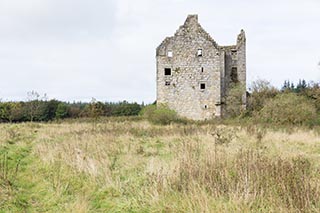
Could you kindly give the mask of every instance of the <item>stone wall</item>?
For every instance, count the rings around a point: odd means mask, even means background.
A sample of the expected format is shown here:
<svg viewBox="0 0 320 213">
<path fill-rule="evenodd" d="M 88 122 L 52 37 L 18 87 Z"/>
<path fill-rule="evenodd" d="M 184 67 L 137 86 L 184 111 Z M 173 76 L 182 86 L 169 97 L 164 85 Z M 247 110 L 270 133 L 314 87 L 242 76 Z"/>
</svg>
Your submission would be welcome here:
<svg viewBox="0 0 320 213">
<path fill-rule="evenodd" d="M 241 30 L 241 32 L 238 36 L 237 40 L 238 58 L 237 65 L 239 72 L 238 71 L 239 79 L 239 80 L 242 85 L 246 85 L 246 39 L 244 30 Z M 244 90 L 243 93 L 242 102 L 243 108 L 246 108 L 246 101 L 247 103 L 246 96 L 246 90 Z"/>
<path fill-rule="evenodd" d="M 237 46 L 223 47 L 219 47 L 215 41 L 210 36 L 199 24 L 197 15 L 189 15 L 184 24 L 177 31 L 173 37 L 167 37 L 157 49 L 157 104 L 166 104 L 180 115 L 191 119 L 198 120 L 209 119 L 215 116 L 221 116 L 224 97 L 229 86 L 229 84 L 232 67 L 237 67 L 239 63 L 243 63 L 243 60 L 232 60 L 232 48 L 237 50 L 242 56 L 243 52 L 243 45 L 239 43 L 239 51 Z M 243 69 L 239 67 L 239 78 L 243 78 Z M 171 69 L 170 75 L 166 75 L 165 70 Z M 200 49 L 202 54 L 198 56 Z M 206 88 L 200 88 L 204 84 Z"/>
</svg>

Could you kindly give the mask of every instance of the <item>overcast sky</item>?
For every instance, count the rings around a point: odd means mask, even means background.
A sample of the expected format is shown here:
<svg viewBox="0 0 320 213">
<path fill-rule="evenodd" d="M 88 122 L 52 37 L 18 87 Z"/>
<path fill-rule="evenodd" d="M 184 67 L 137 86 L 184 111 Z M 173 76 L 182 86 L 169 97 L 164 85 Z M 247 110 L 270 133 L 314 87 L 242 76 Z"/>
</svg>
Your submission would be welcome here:
<svg viewBox="0 0 320 213">
<path fill-rule="evenodd" d="M 296 82 L 301 78 L 320 82 L 320 68 L 318 64 L 320 60 L 320 0 L 270 0 L 266 1 L 250 0 L 196 0 L 64 0 L 0 0 L 0 100 L 26 100 L 28 91 L 34 90 L 42 94 L 47 93 L 48 97 L 69 101 L 90 101 L 92 96 L 101 101 L 118 101 L 125 100 L 149 103 L 156 99 L 156 82 L 155 49 L 166 36 L 172 36 L 179 26 L 183 24 L 188 14 L 198 14 L 200 23 L 219 45 L 228 45 L 235 44 L 237 34 L 244 28 L 247 38 L 247 84 L 259 78 L 268 80 L 278 87 L 287 79 Z"/>
</svg>

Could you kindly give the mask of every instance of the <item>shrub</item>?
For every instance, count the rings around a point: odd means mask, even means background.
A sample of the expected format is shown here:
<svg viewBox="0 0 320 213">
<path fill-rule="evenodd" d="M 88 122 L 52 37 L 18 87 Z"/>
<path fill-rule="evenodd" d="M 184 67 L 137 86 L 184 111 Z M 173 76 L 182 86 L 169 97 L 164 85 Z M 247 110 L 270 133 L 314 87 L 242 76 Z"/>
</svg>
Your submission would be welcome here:
<svg viewBox="0 0 320 213">
<path fill-rule="evenodd" d="M 179 120 L 179 119 L 176 112 L 175 111 L 170 109 L 165 105 L 157 105 L 159 106 L 154 105 L 151 105 L 144 107 L 141 113 L 143 117 L 144 117 L 151 122 L 155 124 L 167 125 L 171 123 Z"/>
<path fill-rule="evenodd" d="M 318 112 L 320 112 L 320 85 L 318 84 L 313 84 L 313 85 L 307 88 L 302 91 L 302 95 L 306 96 L 308 98 L 313 101 L 314 105 L 315 103 L 315 107 L 316 107 Z"/>
<path fill-rule="evenodd" d="M 240 84 L 235 84 L 237 85 L 233 85 L 228 93 L 226 100 L 227 105 L 226 106 L 226 117 L 235 117 L 240 116 L 244 109 L 243 107 L 244 101 L 244 96 L 246 89 L 245 91 L 245 86 Z"/>
<path fill-rule="evenodd" d="M 253 111 L 260 111 L 268 101 L 276 96 L 279 92 L 276 88 L 271 85 L 269 81 L 263 80 L 259 80 L 252 82 L 251 89 L 252 91 L 248 98 L 247 103 L 247 109 L 250 115 Z"/>
<path fill-rule="evenodd" d="M 303 96 L 299 96 L 293 93 L 284 93 L 277 95 L 274 99 L 270 99 L 265 105 L 259 112 L 255 114 L 255 118 L 267 122 L 271 122 L 279 124 L 311 124 L 317 122 L 317 116 L 316 109 L 314 105 L 310 100 Z"/>
<path fill-rule="evenodd" d="M 152 105 L 148 105 L 143 108 L 140 112 L 140 116 L 142 116 L 146 118 L 147 119 L 149 119 L 157 108 L 156 104 L 150 104 Z"/>
</svg>

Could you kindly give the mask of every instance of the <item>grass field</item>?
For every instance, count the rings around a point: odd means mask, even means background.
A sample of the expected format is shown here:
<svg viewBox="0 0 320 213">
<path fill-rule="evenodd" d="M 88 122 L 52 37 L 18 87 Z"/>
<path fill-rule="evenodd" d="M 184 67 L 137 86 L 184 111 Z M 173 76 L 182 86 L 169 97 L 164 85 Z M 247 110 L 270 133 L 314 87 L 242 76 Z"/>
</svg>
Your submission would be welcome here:
<svg viewBox="0 0 320 213">
<path fill-rule="evenodd" d="M 174 124 L 166 126 L 153 125 L 144 120 L 131 118 L 110 118 L 94 122 L 79 120 L 71 120 L 58 123 L 40 123 L 0 124 L 0 212 L 320 212 L 320 130 L 310 129 L 298 127 L 266 128 L 258 125 L 186 124 Z"/>
</svg>

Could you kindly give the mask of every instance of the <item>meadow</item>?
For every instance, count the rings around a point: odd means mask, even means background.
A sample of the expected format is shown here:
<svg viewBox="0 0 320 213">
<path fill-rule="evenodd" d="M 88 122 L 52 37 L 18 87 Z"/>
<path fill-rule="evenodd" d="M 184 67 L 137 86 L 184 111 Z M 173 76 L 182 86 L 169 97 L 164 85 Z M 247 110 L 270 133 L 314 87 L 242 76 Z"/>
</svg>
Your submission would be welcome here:
<svg viewBox="0 0 320 213">
<path fill-rule="evenodd" d="M 96 120 L 84 119 L 73 119 L 48 123 L 40 123 L 0 124 L 0 212 L 320 212 L 320 127 L 311 128 L 294 126 L 265 126 L 251 123 L 243 124 L 228 124 L 208 122 L 173 123 L 169 125 L 156 125 L 138 117 L 110 118 Z"/>
</svg>

